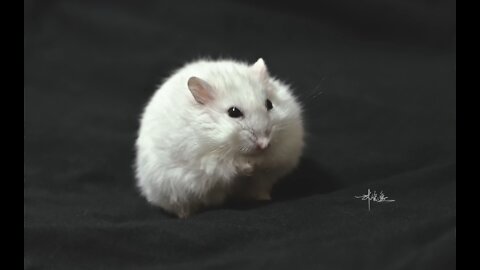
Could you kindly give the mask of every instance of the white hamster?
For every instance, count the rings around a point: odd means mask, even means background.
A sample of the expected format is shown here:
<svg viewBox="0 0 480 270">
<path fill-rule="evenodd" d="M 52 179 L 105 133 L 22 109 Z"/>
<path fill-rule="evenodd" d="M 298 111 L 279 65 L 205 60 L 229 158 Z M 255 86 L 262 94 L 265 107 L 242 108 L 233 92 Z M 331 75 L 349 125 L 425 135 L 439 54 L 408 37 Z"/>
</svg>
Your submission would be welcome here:
<svg viewBox="0 0 480 270">
<path fill-rule="evenodd" d="M 301 106 L 287 85 L 269 74 L 264 61 L 260 58 L 253 64 L 228 59 L 212 60 L 203 59 L 189 63 L 179 69 L 166 79 L 150 100 L 142 115 L 136 146 L 136 172 L 137 184 L 143 196 L 151 203 L 183 219 L 207 207 L 221 205 L 226 199 L 269 200 L 272 187 L 276 181 L 296 167 L 304 146 L 304 131 Z"/>
</svg>

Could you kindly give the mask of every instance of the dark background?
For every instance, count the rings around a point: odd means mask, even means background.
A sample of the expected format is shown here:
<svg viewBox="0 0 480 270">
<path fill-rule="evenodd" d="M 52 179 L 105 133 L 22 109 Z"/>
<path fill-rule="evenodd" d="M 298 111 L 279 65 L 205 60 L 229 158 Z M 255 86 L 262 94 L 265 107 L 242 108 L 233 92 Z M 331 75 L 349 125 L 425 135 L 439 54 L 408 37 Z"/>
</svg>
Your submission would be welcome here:
<svg viewBox="0 0 480 270">
<path fill-rule="evenodd" d="M 454 1 L 332 0 L 315 4 L 301 0 L 279 3 L 262 1 L 24 1 L 24 269 L 410 269 L 455 269 L 456 257 L 456 5 Z M 174 219 L 147 204 L 135 189 L 133 174 L 134 143 L 140 112 L 162 79 L 185 62 L 202 56 L 231 57 L 252 62 L 262 56 L 273 74 L 292 84 L 305 107 L 305 119 L 308 132 L 306 152 L 299 168 L 275 188 L 273 203 L 231 205 L 199 214 L 185 220 Z M 385 193 L 396 202 L 372 205 L 372 211 L 368 211 L 366 202 L 353 197 L 366 193 L 368 188 Z"/>
</svg>

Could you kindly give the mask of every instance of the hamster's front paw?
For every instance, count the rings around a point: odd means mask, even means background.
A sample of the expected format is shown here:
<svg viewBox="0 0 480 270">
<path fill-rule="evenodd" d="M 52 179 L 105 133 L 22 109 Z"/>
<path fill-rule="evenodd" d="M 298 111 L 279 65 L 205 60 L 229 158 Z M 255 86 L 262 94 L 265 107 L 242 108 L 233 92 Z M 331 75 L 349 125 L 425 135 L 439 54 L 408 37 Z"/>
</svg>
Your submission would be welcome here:
<svg viewBox="0 0 480 270">
<path fill-rule="evenodd" d="M 237 164 L 237 166 L 236 166 L 240 174 L 242 175 L 251 176 L 254 170 L 254 166 L 253 162 L 246 160 L 243 161 Z"/>
</svg>

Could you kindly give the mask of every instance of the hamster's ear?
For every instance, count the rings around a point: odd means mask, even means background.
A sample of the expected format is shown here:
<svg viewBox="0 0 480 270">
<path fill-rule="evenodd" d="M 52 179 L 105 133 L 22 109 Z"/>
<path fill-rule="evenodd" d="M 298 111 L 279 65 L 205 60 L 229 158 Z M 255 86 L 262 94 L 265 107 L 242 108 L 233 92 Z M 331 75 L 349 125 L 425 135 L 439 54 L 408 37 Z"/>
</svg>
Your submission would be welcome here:
<svg viewBox="0 0 480 270">
<path fill-rule="evenodd" d="M 255 74 L 257 74 L 261 80 L 267 80 L 269 75 L 267 67 L 263 59 L 261 58 L 259 58 L 251 67 L 251 68 Z"/>
<path fill-rule="evenodd" d="M 195 76 L 189 78 L 188 83 L 188 87 L 193 96 L 198 103 L 202 104 L 206 104 L 210 102 L 214 99 L 212 87 L 205 81 L 197 77 L 193 77 Z"/>
</svg>

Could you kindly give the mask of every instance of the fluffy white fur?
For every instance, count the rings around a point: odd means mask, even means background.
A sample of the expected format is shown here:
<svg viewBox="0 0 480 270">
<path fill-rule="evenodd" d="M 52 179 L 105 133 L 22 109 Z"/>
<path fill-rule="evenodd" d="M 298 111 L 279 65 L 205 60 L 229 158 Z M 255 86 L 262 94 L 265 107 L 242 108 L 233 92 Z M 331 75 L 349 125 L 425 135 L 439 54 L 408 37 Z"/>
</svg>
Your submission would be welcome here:
<svg viewBox="0 0 480 270">
<path fill-rule="evenodd" d="M 304 135 L 301 107 L 287 85 L 270 76 L 263 60 L 259 59 L 254 65 L 232 60 L 201 60 L 190 63 L 181 68 L 165 81 L 153 96 L 144 111 L 136 145 L 137 152 L 136 167 L 137 184 L 143 196 L 151 203 L 180 217 L 186 217 L 205 207 L 218 205 L 230 198 L 269 200 L 273 184 L 297 165 L 304 145 L 303 139 Z M 245 116 L 238 118 L 231 118 L 227 112 L 233 105 L 242 111 Z M 268 111 L 265 104 L 267 97 L 272 103 L 274 108 Z M 261 150 L 256 146 L 260 143 L 269 144 L 268 148 Z"/>
</svg>

